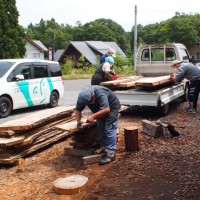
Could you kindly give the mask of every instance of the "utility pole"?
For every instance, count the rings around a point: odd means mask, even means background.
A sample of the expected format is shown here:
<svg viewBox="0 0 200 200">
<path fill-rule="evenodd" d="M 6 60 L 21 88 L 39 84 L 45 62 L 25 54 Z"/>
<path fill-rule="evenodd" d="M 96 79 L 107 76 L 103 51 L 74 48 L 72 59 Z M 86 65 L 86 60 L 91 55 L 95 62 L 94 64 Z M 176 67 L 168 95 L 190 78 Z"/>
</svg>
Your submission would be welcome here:
<svg viewBox="0 0 200 200">
<path fill-rule="evenodd" d="M 135 18 L 134 33 L 134 69 L 136 73 L 136 67 L 137 53 L 137 7 L 135 4 Z"/>
</svg>

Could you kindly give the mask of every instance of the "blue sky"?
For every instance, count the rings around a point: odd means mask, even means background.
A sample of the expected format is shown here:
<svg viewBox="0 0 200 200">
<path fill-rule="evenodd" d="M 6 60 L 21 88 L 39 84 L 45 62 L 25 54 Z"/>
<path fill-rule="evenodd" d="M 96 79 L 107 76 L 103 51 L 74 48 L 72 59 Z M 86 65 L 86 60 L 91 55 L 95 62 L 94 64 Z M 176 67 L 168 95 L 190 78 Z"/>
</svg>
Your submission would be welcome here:
<svg viewBox="0 0 200 200">
<path fill-rule="evenodd" d="M 113 0 L 102 0 L 100 1 L 94 0 L 31 0 L 16 0 L 16 5 L 20 15 L 18 19 L 19 19 L 19 24 L 26 28 L 30 23 L 36 24 L 39 23 L 42 17 L 45 21 L 54 18 L 57 23 L 61 24 L 61 23 L 70 25 L 75 26 L 77 21 L 79 21 L 83 24 L 92 21 L 96 19 L 103 18 L 110 19 L 116 22 L 123 27 L 126 31 L 130 31 L 133 26 L 135 22 L 135 4 L 137 7 L 137 24 L 148 25 L 146 24 L 157 23 L 166 20 L 174 16 L 176 12 L 185 13 L 187 14 L 200 13 L 200 1 L 194 0 L 169 0 L 165 1 L 161 0 L 125 0 L 121 1 Z"/>
</svg>

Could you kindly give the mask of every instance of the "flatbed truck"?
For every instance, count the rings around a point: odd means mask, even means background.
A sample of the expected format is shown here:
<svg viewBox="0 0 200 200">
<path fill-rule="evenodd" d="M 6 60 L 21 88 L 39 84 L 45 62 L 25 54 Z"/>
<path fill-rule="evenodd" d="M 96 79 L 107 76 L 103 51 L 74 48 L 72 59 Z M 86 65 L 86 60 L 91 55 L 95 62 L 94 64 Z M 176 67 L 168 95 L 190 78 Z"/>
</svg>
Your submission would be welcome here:
<svg viewBox="0 0 200 200">
<path fill-rule="evenodd" d="M 155 77 L 169 75 L 176 72 L 171 67 L 171 62 L 174 60 L 180 60 L 184 62 L 190 62 L 190 56 L 188 51 L 186 47 L 182 44 L 173 43 L 171 44 L 160 44 L 146 45 L 142 45 L 138 48 L 136 66 L 136 74 L 140 76 L 147 77 Z M 157 108 L 159 112 L 163 115 L 167 114 L 169 110 L 169 106 L 172 101 L 179 98 L 182 98 L 182 100 L 186 100 L 188 86 L 189 82 L 185 78 L 182 82 L 176 83 L 172 83 L 170 84 L 152 88 L 142 87 L 135 87 L 131 89 L 123 90 L 116 90 L 114 91 L 120 101 L 121 105 L 132 106 L 152 106 Z"/>
</svg>

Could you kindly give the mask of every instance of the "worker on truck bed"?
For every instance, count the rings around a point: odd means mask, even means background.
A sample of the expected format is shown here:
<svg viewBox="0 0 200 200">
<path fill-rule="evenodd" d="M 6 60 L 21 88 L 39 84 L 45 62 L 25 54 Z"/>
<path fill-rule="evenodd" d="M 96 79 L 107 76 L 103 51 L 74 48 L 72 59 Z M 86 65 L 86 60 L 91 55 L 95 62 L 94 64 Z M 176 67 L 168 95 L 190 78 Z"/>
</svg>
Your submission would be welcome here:
<svg viewBox="0 0 200 200">
<path fill-rule="evenodd" d="M 119 77 L 115 75 L 115 72 L 113 68 L 114 60 L 112 57 L 106 57 L 104 63 L 100 64 L 99 68 L 98 66 L 93 76 L 92 77 L 91 81 L 91 85 L 100 85 L 101 82 L 103 82 L 111 80 L 115 80 Z"/>
<path fill-rule="evenodd" d="M 188 93 L 189 107 L 187 110 L 188 113 L 196 113 L 197 111 L 197 104 L 198 98 L 200 91 L 200 68 L 199 68 L 194 65 L 190 63 L 182 63 L 182 61 L 176 60 L 175 60 L 171 63 L 171 67 L 177 70 L 177 72 L 176 73 L 171 75 L 171 79 L 178 82 L 185 78 L 190 81 L 190 83 L 188 89 Z"/>
<path fill-rule="evenodd" d="M 107 54 L 103 54 L 100 59 L 100 64 L 101 64 L 105 62 L 105 58 L 108 57 L 113 57 L 113 59 L 116 55 L 115 54 L 115 50 L 111 48 L 109 49 L 108 50 L 106 53 Z"/>
<path fill-rule="evenodd" d="M 101 150 L 107 155 L 100 160 L 99 164 L 103 165 L 111 162 L 115 159 L 116 141 L 117 130 L 118 124 L 118 118 L 119 110 L 121 106 L 119 101 L 115 94 L 109 89 L 103 86 L 87 86 L 81 90 L 78 96 L 78 100 L 77 101 L 75 115 L 76 113 L 77 127 L 81 127 L 83 124 L 81 121 L 81 116 L 82 118 L 81 112 L 85 109 L 86 105 L 93 113 L 87 117 L 87 123 L 93 123 L 97 119 L 97 129 L 99 137 L 99 141 L 101 146 Z"/>
</svg>

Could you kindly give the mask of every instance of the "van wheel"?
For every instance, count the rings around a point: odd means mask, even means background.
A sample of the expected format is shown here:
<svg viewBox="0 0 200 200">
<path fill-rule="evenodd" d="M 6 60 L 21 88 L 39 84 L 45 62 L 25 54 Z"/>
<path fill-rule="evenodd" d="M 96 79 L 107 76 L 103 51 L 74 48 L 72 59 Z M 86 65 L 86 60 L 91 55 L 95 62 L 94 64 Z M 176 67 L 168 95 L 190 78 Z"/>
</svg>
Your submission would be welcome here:
<svg viewBox="0 0 200 200">
<path fill-rule="evenodd" d="M 52 108 L 57 106 L 58 104 L 58 96 L 57 92 L 52 92 L 50 97 L 50 101 L 49 106 L 50 107 Z"/>
<path fill-rule="evenodd" d="M 12 104 L 9 98 L 5 97 L 1 97 L 0 100 L 0 116 L 1 118 L 5 118 L 5 117 L 9 116 L 12 110 Z"/>
</svg>

